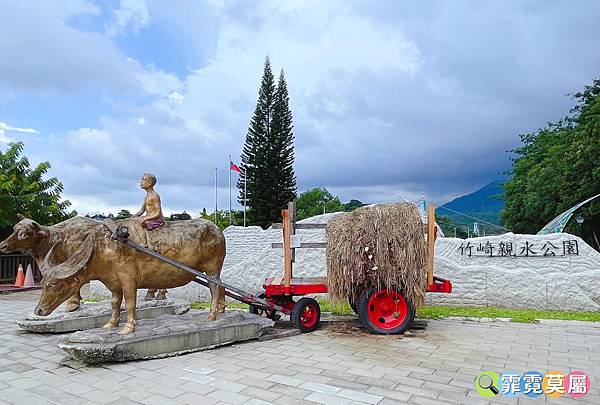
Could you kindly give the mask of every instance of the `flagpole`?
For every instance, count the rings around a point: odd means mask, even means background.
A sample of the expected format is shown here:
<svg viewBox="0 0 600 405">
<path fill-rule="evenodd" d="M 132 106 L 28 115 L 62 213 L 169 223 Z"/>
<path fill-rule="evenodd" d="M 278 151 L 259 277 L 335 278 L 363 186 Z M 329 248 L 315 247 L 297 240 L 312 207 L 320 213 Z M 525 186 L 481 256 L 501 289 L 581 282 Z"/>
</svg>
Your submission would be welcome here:
<svg viewBox="0 0 600 405">
<path fill-rule="evenodd" d="M 217 189 L 217 168 L 215 168 L 215 212 L 214 214 L 215 224 L 217 224 L 217 212 L 218 208 Z"/>
<path fill-rule="evenodd" d="M 246 214 L 247 194 L 247 168 L 245 168 L 244 171 L 244 211 L 243 222 L 243 226 L 246 227 Z"/>
<path fill-rule="evenodd" d="M 229 173 L 229 225 L 232 225 L 232 218 L 231 199 L 231 166 L 232 162 L 231 159 L 231 155 L 229 155 L 229 163 L 228 161 Z"/>
</svg>

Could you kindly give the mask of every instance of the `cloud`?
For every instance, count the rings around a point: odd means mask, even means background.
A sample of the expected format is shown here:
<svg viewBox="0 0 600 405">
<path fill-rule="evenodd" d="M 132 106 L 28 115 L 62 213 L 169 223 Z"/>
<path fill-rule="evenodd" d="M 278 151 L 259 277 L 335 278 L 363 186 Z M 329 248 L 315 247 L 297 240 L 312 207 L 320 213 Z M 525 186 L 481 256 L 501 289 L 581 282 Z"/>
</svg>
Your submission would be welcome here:
<svg viewBox="0 0 600 405">
<path fill-rule="evenodd" d="M 89 17 L 93 20 L 101 18 L 101 11 L 95 6 L 83 0 L 54 1 L 50 0 L 42 2 L 34 7 L 29 7 L 22 2 L 8 0 L 3 5 L 3 15 L 7 16 L 0 28 L 0 83 L 5 97 L 11 98 L 11 93 L 21 94 L 25 92 L 46 96 L 48 92 L 55 92 L 65 97 L 83 92 L 95 86 L 114 97 L 164 94 L 165 96 L 180 87 L 176 75 L 164 72 L 153 65 L 143 66 L 134 59 L 124 55 L 109 35 L 75 26 L 72 21 L 78 18 Z M 150 22 L 147 12 L 140 11 L 145 7 L 142 1 L 123 1 L 120 9 L 115 11 L 119 29 L 137 30 Z"/>
<path fill-rule="evenodd" d="M 123 35 L 126 31 L 130 31 L 136 34 L 143 28 L 147 26 L 151 23 L 151 16 L 146 4 L 143 0 L 121 0 L 119 8 L 114 11 L 114 16 L 111 22 L 106 27 L 106 31 L 109 36 L 114 36 Z"/>
<path fill-rule="evenodd" d="M 39 134 L 39 131 L 31 128 L 24 128 L 14 127 L 10 126 L 4 122 L 0 122 L 0 130 L 18 132 L 22 133 L 35 134 Z"/>
<path fill-rule="evenodd" d="M 83 213 L 97 211 L 115 211 L 119 207 L 124 208 L 137 207 L 144 197 L 138 186 L 142 173 L 151 172 L 158 177 L 157 189 L 161 195 L 165 213 L 186 211 L 197 213 L 204 207 L 214 207 L 214 190 L 211 183 L 214 178 L 214 169 L 206 166 L 215 166 L 215 149 L 222 150 L 223 146 L 211 146 L 196 135 L 191 128 L 182 123 L 178 127 L 170 123 L 167 131 L 160 127 L 166 123 L 149 113 L 143 126 L 136 120 L 129 122 L 105 122 L 105 130 L 84 128 L 70 133 L 63 151 L 57 158 L 60 163 L 55 165 L 53 171 L 66 185 L 65 197 L 73 200 L 75 208 Z M 219 188 L 220 209 L 227 200 L 226 189 Z M 225 179 L 225 160 L 220 165 L 221 184 Z"/>
<path fill-rule="evenodd" d="M 177 91 L 182 89 L 182 83 L 176 75 L 164 72 L 151 65 L 144 67 L 144 70 L 139 71 L 135 74 L 137 79 L 141 84 L 146 94 L 151 95 L 155 95 L 165 97 L 171 99 L 173 94 L 178 94 Z"/>
<path fill-rule="evenodd" d="M 158 100 L 151 106 L 152 113 L 144 116 L 145 124 L 142 132 L 131 124 L 130 119 L 111 120 L 108 127 L 102 126 L 98 131 L 108 131 L 118 150 L 128 150 L 128 168 L 138 167 L 137 171 L 145 171 L 144 167 L 159 165 L 156 171 L 175 172 L 192 184 L 208 187 L 212 182 L 211 176 L 197 176 L 198 171 L 209 172 L 211 167 L 220 164 L 217 153 L 225 157 L 229 153 L 239 155 L 256 96 L 265 52 L 261 45 L 254 46 L 243 29 L 233 24 L 222 28 L 217 52 L 209 65 L 191 72 L 177 91 L 173 91 L 166 100 Z M 280 58 L 287 61 L 288 77 L 294 77 L 294 82 L 306 86 L 305 91 L 317 91 L 321 81 L 332 72 L 343 69 L 352 73 L 371 68 L 387 68 L 410 74 L 418 63 L 418 52 L 411 43 L 400 36 L 392 38 L 390 30 L 378 30 L 374 24 L 359 21 L 353 17 L 348 21 L 334 22 L 325 36 L 323 49 L 310 50 L 310 39 L 304 39 L 296 33 L 286 33 L 280 22 L 275 22 L 273 27 L 266 26 L 258 34 L 257 43 L 279 48 L 277 63 L 281 66 Z M 127 175 L 122 171 L 118 153 L 105 155 L 85 152 L 97 150 L 96 146 L 71 133 L 69 139 L 71 165 L 74 156 L 84 157 L 80 163 L 89 165 L 97 162 L 105 165 L 101 172 L 121 178 Z M 348 25 L 361 25 L 363 32 L 372 32 L 366 39 L 359 33 L 354 34 L 347 47 L 337 46 L 345 57 L 341 59 L 334 53 L 335 44 L 343 35 Z M 303 55 L 288 51 L 284 44 L 288 41 L 307 50 Z M 371 42 L 377 42 L 385 57 L 372 50 Z M 150 162 L 144 156 L 160 155 L 160 161 Z M 369 52 L 374 56 L 370 60 L 354 54 Z M 299 98 L 301 108 L 307 109 L 305 96 Z M 309 10 L 303 16 L 307 21 L 314 20 Z M 153 88 L 151 80 L 142 80 L 147 88 Z M 173 175 L 163 176 L 166 181 L 177 181 Z M 311 67 L 312 72 L 301 68 L 302 62 Z M 321 23 L 326 24 L 327 15 L 321 14 Z M 168 82 L 159 78 L 157 82 L 163 84 Z M 137 153 L 140 146 L 146 153 Z M 164 94 L 164 90 L 151 92 Z M 187 140 L 182 144 L 178 138 Z M 272 38 L 273 30 L 278 34 Z"/>
<path fill-rule="evenodd" d="M 0 82 L 6 88 L 18 91 L 44 92 L 50 90 L 72 92 L 92 83 L 98 83 L 113 91 L 133 91 L 138 87 L 130 65 L 111 41 L 97 33 L 78 30 L 67 25 L 66 21 L 70 18 L 84 14 L 95 14 L 99 12 L 97 8 L 84 1 L 43 1 L 33 7 L 19 1 L 3 2 L 3 13 L 5 17 L 0 27 Z"/>
<path fill-rule="evenodd" d="M 7 144 L 11 143 L 12 141 L 11 139 L 7 137 L 5 131 L 1 129 L 0 130 L 0 142 Z"/>
<path fill-rule="evenodd" d="M 41 133 L 38 130 L 30 128 L 25 128 L 13 127 L 4 122 L 0 122 L 0 142 L 7 144 L 12 142 L 13 140 L 6 135 L 6 132 L 13 132 L 31 134 L 37 134 Z"/>
<path fill-rule="evenodd" d="M 181 104 L 183 101 L 184 100 L 184 96 L 180 94 L 176 91 L 175 91 L 170 94 L 169 93 L 168 99 L 174 103 Z"/>
<path fill-rule="evenodd" d="M 227 160 L 230 153 L 237 162 L 257 97 L 264 57 L 269 54 L 276 74 L 285 69 L 294 117 L 297 173 L 300 190 L 318 186 L 329 187 L 344 200 L 355 198 L 370 202 L 397 200 L 394 191 L 408 198 L 419 198 L 422 191 L 434 202 L 443 202 L 495 179 L 510 164 L 506 151 L 518 143 L 518 134 L 531 131 L 566 114 L 572 102 L 564 94 L 578 90 L 596 76 L 600 50 L 594 43 L 600 32 L 596 17 L 600 11 L 600 3 L 583 1 L 575 8 L 566 3 L 444 2 L 421 3 L 348 1 L 244 1 L 164 2 L 150 1 L 144 6 L 121 3 L 107 33 L 76 30 L 65 23 L 67 16 L 99 13 L 85 2 L 56 3 L 59 12 L 24 10 L 12 2 L 10 10 L 22 24 L 30 13 L 32 21 L 39 21 L 40 32 L 31 33 L 17 27 L 20 54 L 12 53 L 19 69 L 9 70 L 0 58 L 0 79 L 18 92 L 55 88 L 64 92 L 97 83 L 109 99 L 116 97 L 111 113 L 48 141 L 47 152 L 70 197 L 87 205 L 128 206 L 139 199 L 138 177 L 147 170 L 156 173 L 164 204 L 194 212 L 213 205 L 214 167 L 219 167 L 219 201 L 227 201 Z M 162 52 L 154 52 L 149 42 L 146 51 L 157 60 L 140 64 L 118 45 L 138 38 L 126 33 L 159 34 L 156 25 L 171 26 L 182 35 L 181 47 L 194 54 L 195 66 L 182 60 L 176 74 L 160 69 Z M 134 94 L 123 101 L 114 94 Z M 0 53 L 7 49 L 0 36 Z"/>
</svg>

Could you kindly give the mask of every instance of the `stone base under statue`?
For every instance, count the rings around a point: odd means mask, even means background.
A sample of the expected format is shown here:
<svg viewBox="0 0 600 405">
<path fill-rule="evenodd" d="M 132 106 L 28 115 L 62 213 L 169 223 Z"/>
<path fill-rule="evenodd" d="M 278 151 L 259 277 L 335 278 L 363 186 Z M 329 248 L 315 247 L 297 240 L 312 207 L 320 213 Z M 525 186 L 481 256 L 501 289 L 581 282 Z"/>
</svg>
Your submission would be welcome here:
<svg viewBox="0 0 600 405">
<path fill-rule="evenodd" d="M 165 357 L 213 348 L 219 346 L 260 337 L 265 329 L 274 326 L 274 321 L 239 310 L 231 310 L 219 315 L 216 321 L 207 321 L 208 311 L 192 310 L 185 315 L 162 315 L 151 319 L 139 320 L 135 333 L 127 335 L 116 334 L 120 327 L 111 329 L 97 329 L 75 332 L 58 345 L 76 360 L 91 364 L 109 362 L 118 362 Z"/>
<path fill-rule="evenodd" d="M 58 310 L 48 316 L 44 317 L 37 316 L 32 313 L 23 320 L 17 322 L 19 327 L 29 332 L 36 333 L 63 333 L 98 328 L 108 322 L 111 317 L 112 312 L 110 300 L 99 302 L 82 302 L 78 310 L 71 312 L 66 312 Z M 190 305 L 181 301 L 167 300 L 154 300 L 152 301 L 138 301 L 136 315 L 138 319 L 143 319 L 154 318 L 161 315 L 178 315 L 186 313 L 190 309 Z M 122 307 L 121 316 L 121 322 L 125 323 L 128 318 Z"/>
</svg>

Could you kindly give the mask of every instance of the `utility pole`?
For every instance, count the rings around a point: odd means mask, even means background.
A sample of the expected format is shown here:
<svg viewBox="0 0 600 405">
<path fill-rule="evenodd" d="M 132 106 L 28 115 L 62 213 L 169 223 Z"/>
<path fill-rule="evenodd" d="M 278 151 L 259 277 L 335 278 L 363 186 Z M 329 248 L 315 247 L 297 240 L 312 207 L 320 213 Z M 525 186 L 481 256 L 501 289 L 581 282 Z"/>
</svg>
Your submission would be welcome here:
<svg viewBox="0 0 600 405">
<path fill-rule="evenodd" d="M 215 226 L 217 223 L 217 219 L 218 201 L 217 182 L 217 168 L 215 168 L 215 209 L 214 218 Z"/>
<path fill-rule="evenodd" d="M 232 177 L 231 171 L 232 173 L 231 166 L 232 166 L 231 155 L 229 155 L 228 169 L 229 175 L 229 224 L 231 227 L 232 223 L 232 216 L 231 197 L 231 175 Z"/>
<path fill-rule="evenodd" d="M 244 172 L 244 203 L 243 222 L 243 226 L 246 227 L 246 213 L 247 207 L 246 209 L 247 203 L 247 169 L 245 169 Z"/>
</svg>

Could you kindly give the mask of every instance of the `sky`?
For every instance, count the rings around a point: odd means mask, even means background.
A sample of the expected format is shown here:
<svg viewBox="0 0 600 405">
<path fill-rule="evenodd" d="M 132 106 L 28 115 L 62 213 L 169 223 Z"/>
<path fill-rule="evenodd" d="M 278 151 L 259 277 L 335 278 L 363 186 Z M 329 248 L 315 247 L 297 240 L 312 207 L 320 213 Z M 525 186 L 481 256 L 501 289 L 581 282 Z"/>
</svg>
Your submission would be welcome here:
<svg viewBox="0 0 600 405">
<path fill-rule="evenodd" d="M 0 150 L 10 142 L 22 141 L 31 163 L 51 162 L 51 174 L 64 183 L 64 195 L 81 214 L 138 209 L 144 196 L 138 181 L 145 171 L 156 175 L 165 213 L 186 211 L 194 214 L 215 207 L 215 167 L 218 175 L 217 201 L 220 209 L 228 208 L 228 154 L 238 163 L 256 101 L 265 58 L 268 54 L 275 74 L 285 71 L 294 121 L 297 183 L 299 191 L 324 186 L 343 201 L 385 202 L 419 199 L 423 192 L 429 201 L 441 204 L 498 179 L 510 166 L 510 150 L 519 144 L 519 134 L 531 132 L 564 116 L 574 103 L 570 96 L 600 76 L 600 1 L 404 1 L 292 0 L 270 1 L 180 0 L 175 2 L 154 0 L 48 0 L 42 1 L 0 0 L 3 21 L 0 25 Z M 232 203 L 237 209 L 235 182 Z"/>
</svg>

